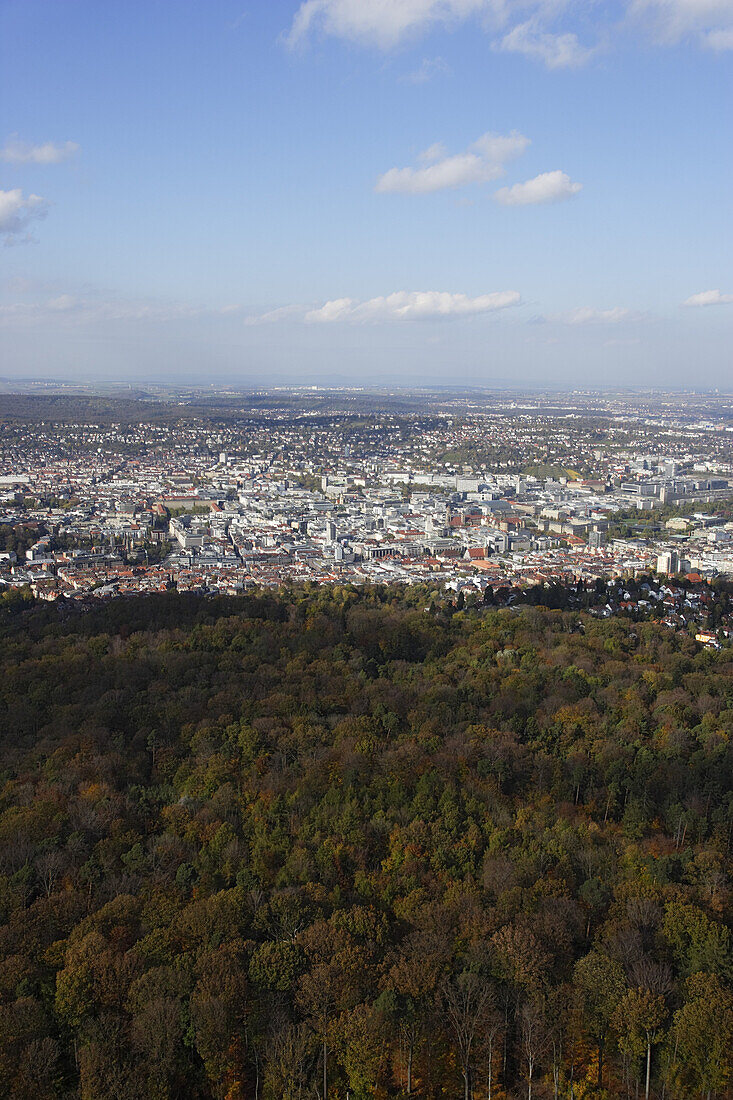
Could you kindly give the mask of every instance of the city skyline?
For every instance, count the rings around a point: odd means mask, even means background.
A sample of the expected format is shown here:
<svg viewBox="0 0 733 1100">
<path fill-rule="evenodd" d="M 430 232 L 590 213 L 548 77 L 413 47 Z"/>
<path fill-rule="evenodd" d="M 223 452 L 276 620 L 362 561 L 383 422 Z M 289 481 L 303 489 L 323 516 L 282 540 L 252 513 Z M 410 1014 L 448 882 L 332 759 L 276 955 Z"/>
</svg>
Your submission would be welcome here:
<svg viewBox="0 0 733 1100">
<path fill-rule="evenodd" d="M 85 0 L 62 5 L 32 0 L 5 4 L 0 149 L 0 233 L 4 242 L 0 334 L 4 376 L 285 384 L 568 384 L 725 385 L 728 378 L 733 282 L 729 258 L 731 137 L 721 111 L 730 96 L 733 6 L 728 0 L 647 0 L 582 8 L 554 3 L 493 4 L 482 0 L 312 0 L 265 4 L 202 3 L 106 4 L 102 13 Z"/>
</svg>

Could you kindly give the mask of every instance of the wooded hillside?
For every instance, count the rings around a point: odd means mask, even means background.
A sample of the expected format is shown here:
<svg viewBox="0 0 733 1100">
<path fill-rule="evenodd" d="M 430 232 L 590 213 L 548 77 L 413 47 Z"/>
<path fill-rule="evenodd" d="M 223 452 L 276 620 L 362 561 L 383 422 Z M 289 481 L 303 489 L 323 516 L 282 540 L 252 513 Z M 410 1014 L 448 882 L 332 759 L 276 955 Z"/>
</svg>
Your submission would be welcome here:
<svg viewBox="0 0 733 1100">
<path fill-rule="evenodd" d="M 166 594 L 63 615 L 57 607 L 19 604 L 0 610 L 0 1096 L 223 1100 L 300 1098 L 457 1097 L 730 1096 L 733 1016 L 729 878 L 733 797 L 733 650 L 705 651 L 690 638 L 656 625 L 558 611 L 427 608 L 424 592 L 335 588 L 224 600 Z"/>
</svg>

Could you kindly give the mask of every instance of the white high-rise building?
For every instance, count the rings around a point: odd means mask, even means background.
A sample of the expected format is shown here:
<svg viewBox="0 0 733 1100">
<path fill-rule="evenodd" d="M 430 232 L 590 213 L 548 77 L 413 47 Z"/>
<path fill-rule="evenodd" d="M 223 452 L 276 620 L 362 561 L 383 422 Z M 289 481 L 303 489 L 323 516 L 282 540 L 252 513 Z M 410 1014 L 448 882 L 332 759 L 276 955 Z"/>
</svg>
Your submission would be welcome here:
<svg viewBox="0 0 733 1100">
<path fill-rule="evenodd" d="M 670 575 L 680 572 L 680 559 L 676 550 L 668 550 L 658 556 L 656 569 L 657 573 Z"/>
</svg>

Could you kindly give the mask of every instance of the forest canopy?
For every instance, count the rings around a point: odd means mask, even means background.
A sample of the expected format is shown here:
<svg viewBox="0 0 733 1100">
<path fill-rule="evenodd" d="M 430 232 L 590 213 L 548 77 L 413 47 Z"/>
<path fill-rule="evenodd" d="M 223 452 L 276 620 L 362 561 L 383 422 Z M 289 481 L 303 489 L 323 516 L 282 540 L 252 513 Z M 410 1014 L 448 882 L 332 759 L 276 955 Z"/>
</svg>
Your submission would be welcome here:
<svg viewBox="0 0 733 1100">
<path fill-rule="evenodd" d="M 733 1011 L 729 873 L 733 796 L 733 649 L 705 650 L 690 636 L 661 626 L 538 607 L 460 610 L 413 590 L 335 586 L 209 600 L 175 593 L 72 610 L 20 601 L 0 608 L 0 1096 L 220 1100 L 371 1097 L 670 1097 L 730 1096 Z"/>
</svg>

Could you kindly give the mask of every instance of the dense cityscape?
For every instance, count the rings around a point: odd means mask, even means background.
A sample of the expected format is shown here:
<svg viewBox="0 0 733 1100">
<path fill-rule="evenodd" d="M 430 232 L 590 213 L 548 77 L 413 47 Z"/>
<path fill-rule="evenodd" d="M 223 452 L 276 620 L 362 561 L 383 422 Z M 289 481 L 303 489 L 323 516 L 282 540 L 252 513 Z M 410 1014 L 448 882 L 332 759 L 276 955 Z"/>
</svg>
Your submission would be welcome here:
<svg viewBox="0 0 733 1100">
<path fill-rule="evenodd" d="M 8 395 L 0 399 L 0 585 L 48 600 L 101 599 L 170 589 L 225 594 L 285 584 L 428 584 L 463 600 L 490 599 L 494 592 L 546 585 L 579 585 L 654 574 L 657 584 L 626 605 L 678 626 L 680 605 L 671 579 L 682 576 L 702 591 L 715 578 L 733 577 L 733 410 L 730 400 L 714 395 L 687 399 L 684 416 L 663 394 L 490 395 L 479 393 L 375 393 L 380 412 L 364 411 L 370 396 L 363 391 L 316 391 L 228 395 L 187 393 L 137 401 L 133 413 L 120 399 L 79 396 Z M 620 602 L 598 598 L 596 612 L 608 615 Z"/>
</svg>

